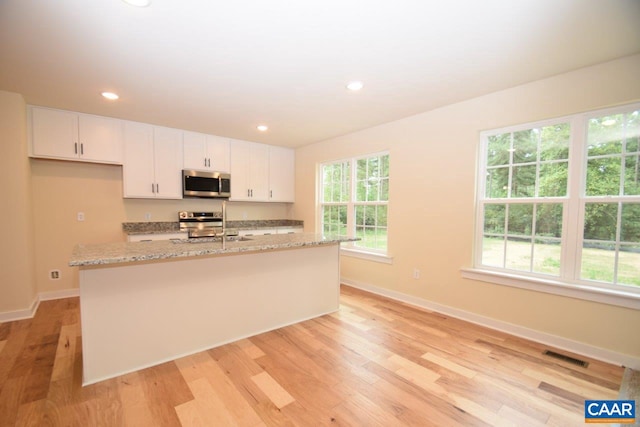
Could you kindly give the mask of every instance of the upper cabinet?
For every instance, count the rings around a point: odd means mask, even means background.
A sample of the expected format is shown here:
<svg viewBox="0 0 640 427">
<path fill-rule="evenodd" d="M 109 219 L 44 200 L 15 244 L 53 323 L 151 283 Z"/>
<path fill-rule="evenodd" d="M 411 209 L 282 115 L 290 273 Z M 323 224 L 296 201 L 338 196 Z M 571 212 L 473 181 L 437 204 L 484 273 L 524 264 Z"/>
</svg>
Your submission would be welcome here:
<svg viewBox="0 0 640 427">
<path fill-rule="evenodd" d="M 30 156 L 101 163 L 122 164 L 122 121 L 115 119 L 85 114 L 39 107 L 30 106 L 28 110 L 31 135 Z"/>
<path fill-rule="evenodd" d="M 231 140 L 231 195 L 230 199 L 236 201 L 268 201 L 269 179 L 269 146 L 264 144 L 235 140 Z"/>
<path fill-rule="evenodd" d="M 30 156 L 36 157 L 123 165 L 123 192 L 125 198 L 182 199 L 182 169 L 190 169 L 231 173 L 231 200 L 238 201 L 271 202 L 294 202 L 295 162 L 294 150 L 287 148 L 245 141 L 235 140 L 217 136 L 86 114 L 33 106 L 29 106 L 27 111 L 30 137 Z"/>
<path fill-rule="evenodd" d="M 294 202 L 295 198 L 295 153 L 293 149 L 275 146 L 269 146 L 269 201 L 276 202 Z"/>
<path fill-rule="evenodd" d="M 130 122 L 124 122 L 124 149 L 125 153 L 123 169 L 123 192 L 125 198 L 141 198 L 182 199 L 182 187 L 181 174 L 183 163 L 182 130 L 153 126 L 142 123 Z"/>
<path fill-rule="evenodd" d="M 294 153 L 291 149 L 244 141 L 231 140 L 231 201 L 286 202 L 294 202 Z"/>
<path fill-rule="evenodd" d="M 184 141 L 184 169 L 190 169 L 223 172 L 230 172 L 230 144 L 229 139 L 217 136 L 185 131 L 183 135 Z"/>
</svg>

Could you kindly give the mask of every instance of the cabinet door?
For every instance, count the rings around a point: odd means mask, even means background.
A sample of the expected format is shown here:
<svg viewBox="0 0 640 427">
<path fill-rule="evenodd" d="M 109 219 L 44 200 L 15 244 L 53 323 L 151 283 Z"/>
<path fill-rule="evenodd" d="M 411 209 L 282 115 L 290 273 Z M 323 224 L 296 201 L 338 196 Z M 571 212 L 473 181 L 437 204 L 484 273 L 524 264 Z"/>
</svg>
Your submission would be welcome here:
<svg viewBox="0 0 640 427">
<path fill-rule="evenodd" d="M 252 144 L 250 162 L 249 176 L 251 200 L 258 201 L 269 201 L 269 146 L 264 144 L 256 144 Z"/>
<path fill-rule="evenodd" d="M 183 141 L 182 136 L 183 132 L 177 129 L 158 127 L 154 127 L 154 159 L 156 191 L 156 198 L 169 199 L 182 199 L 182 194 Z"/>
<path fill-rule="evenodd" d="M 127 235 L 127 242 L 155 241 L 161 240 L 184 239 L 188 239 L 188 233 L 184 232 L 177 232 L 175 233 L 157 233 L 141 234 Z"/>
<path fill-rule="evenodd" d="M 269 200 L 275 202 L 294 202 L 295 194 L 294 181 L 295 183 L 295 155 L 292 149 L 281 147 L 269 146 Z"/>
<path fill-rule="evenodd" d="M 277 229 L 277 234 L 296 234 L 304 232 L 302 227 L 293 227 L 291 228 L 281 228 Z"/>
<path fill-rule="evenodd" d="M 31 107 L 32 135 L 32 155 L 39 157 L 48 157 L 78 160 L 78 118 L 77 114 L 69 112 L 43 108 Z"/>
<path fill-rule="evenodd" d="M 230 163 L 231 175 L 231 200 L 242 201 L 246 201 L 251 200 L 250 195 L 249 173 L 251 150 L 251 144 L 243 141 L 233 140 L 230 147 L 231 151 Z"/>
<path fill-rule="evenodd" d="M 97 116 L 80 114 L 78 117 L 79 121 L 79 130 L 80 158 L 87 161 L 103 162 L 121 164 L 122 162 L 122 123 L 120 120 Z"/>
<path fill-rule="evenodd" d="M 124 122 L 124 145 L 123 182 L 123 194 L 125 198 L 155 198 L 155 192 L 153 127 L 147 124 L 132 122 Z"/>
<path fill-rule="evenodd" d="M 184 163 L 184 169 L 207 170 L 209 169 L 209 163 L 206 154 L 206 143 L 207 136 L 204 134 L 192 132 L 184 132 L 183 135 Z"/>
<path fill-rule="evenodd" d="M 206 156 L 209 161 L 210 169 L 214 171 L 223 172 L 230 172 L 230 143 L 229 139 L 213 135 L 206 135 Z"/>
<path fill-rule="evenodd" d="M 213 135 L 209 135 L 192 132 L 184 132 L 183 136 L 184 140 L 183 146 L 184 148 L 184 169 L 207 170 L 221 172 L 230 172 L 230 146 L 229 139 Z"/>
<path fill-rule="evenodd" d="M 239 230 L 238 233 L 241 236 L 253 236 L 266 235 L 270 235 L 277 234 L 277 230 L 275 229 L 248 229 L 244 230 Z"/>
</svg>

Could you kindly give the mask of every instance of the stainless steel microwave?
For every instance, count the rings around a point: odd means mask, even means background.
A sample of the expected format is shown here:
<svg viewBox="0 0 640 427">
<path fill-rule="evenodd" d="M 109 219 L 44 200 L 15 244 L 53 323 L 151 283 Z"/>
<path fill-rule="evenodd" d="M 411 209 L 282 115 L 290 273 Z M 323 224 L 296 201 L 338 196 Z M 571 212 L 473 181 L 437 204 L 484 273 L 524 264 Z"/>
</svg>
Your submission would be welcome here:
<svg viewBox="0 0 640 427">
<path fill-rule="evenodd" d="M 193 170 L 185 170 L 183 172 L 183 197 L 218 198 L 229 198 L 231 194 L 230 191 L 230 174 L 218 172 L 214 172 Z"/>
</svg>

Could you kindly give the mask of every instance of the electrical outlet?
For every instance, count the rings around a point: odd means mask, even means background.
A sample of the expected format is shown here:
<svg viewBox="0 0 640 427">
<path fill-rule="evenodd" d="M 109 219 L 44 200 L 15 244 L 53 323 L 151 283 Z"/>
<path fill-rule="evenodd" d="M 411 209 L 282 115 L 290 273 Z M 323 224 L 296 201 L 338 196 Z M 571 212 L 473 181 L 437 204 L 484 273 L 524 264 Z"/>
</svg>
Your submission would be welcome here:
<svg viewBox="0 0 640 427">
<path fill-rule="evenodd" d="M 148 212 L 146 213 L 145 214 L 145 220 L 149 221 L 149 219 L 150 221 L 152 216 L 151 213 Z"/>
<path fill-rule="evenodd" d="M 413 278 L 415 279 L 419 279 L 420 277 L 420 270 L 418 268 L 414 268 L 413 273 Z"/>
<path fill-rule="evenodd" d="M 77 215 L 77 221 L 81 222 L 85 220 L 85 216 L 84 212 L 78 212 Z"/>
<path fill-rule="evenodd" d="M 50 274 L 50 279 L 53 280 L 57 280 L 61 278 L 61 275 L 60 270 L 52 270 L 48 273 Z"/>
</svg>

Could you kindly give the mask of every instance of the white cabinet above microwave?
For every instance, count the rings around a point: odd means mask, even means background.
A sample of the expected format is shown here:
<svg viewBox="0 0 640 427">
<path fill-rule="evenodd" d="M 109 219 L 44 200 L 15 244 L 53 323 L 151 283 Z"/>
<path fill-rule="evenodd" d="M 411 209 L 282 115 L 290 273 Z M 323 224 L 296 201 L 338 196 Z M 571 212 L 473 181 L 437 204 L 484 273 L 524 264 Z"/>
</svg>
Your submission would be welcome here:
<svg viewBox="0 0 640 427">
<path fill-rule="evenodd" d="M 37 157 L 101 163 L 122 164 L 122 153 L 123 149 L 122 134 L 122 122 L 117 119 L 86 114 L 40 107 L 28 106 L 28 116 L 30 135 L 30 156 Z"/>
<path fill-rule="evenodd" d="M 237 140 L 232 140 L 231 145 L 231 174 L 232 178 L 231 187 L 231 200 L 238 201 L 268 201 L 269 181 L 269 146 L 264 144 L 250 142 Z"/>
<path fill-rule="evenodd" d="M 230 172 L 230 142 L 228 138 L 193 132 L 185 131 L 183 135 L 184 157 L 184 169 L 224 172 Z"/>
</svg>

